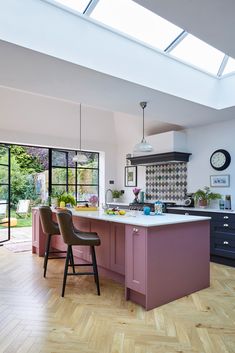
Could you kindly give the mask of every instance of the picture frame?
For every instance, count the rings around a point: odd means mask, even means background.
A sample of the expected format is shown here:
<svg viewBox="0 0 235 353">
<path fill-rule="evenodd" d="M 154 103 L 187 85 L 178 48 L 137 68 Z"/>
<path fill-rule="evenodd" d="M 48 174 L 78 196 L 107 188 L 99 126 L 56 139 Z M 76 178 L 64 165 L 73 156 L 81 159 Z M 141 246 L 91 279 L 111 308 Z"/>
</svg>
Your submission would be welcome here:
<svg viewBox="0 0 235 353">
<path fill-rule="evenodd" d="M 125 187 L 136 187 L 137 185 L 137 166 L 126 166 L 125 169 Z"/>
<path fill-rule="evenodd" d="M 210 186 L 213 187 L 229 187 L 230 185 L 230 175 L 211 175 L 210 178 Z"/>
</svg>

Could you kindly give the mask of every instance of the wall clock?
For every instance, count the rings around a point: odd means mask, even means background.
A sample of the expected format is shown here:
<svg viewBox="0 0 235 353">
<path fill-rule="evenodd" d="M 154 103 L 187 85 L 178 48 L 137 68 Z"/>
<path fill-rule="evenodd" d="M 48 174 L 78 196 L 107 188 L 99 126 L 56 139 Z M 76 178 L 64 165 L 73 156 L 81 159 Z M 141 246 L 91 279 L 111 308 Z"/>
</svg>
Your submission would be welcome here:
<svg viewBox="0 0 235 353">
<path fill-rule="evenodd" d="M 224 170 L 230 165 L 231 159 L 229 152 L 223 149 L 219 149 L 215 151 L 214 151 L 211 156 L 210 159 L 210 163 L 212 167 L 216 170 L 220 171 Z"/>
</svg>

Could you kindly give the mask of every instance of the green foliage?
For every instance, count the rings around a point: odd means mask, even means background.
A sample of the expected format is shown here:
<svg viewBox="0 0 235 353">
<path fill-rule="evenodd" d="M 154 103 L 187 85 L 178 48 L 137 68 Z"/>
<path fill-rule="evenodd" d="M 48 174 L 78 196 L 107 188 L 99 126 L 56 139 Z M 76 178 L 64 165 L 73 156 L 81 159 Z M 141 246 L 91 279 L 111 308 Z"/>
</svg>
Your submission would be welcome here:
<svg viewBox="0 0 235 353">
<path fill-rule="evenodd" d="M 121 197 L 122 193 L 121 191 L 117 190 L 112 190 L 112 194 L 113 198 L 117 198 Z"/>
<path fill-rule="evenodd" d="M 200 200 L 208 201 L 211 200 L 220 199 L 222 194 L 216 193 L 211 192 L 209 187 L 205 186 L 203 190 L 201 189 L 197 190 L 194 194 L 193 197 L 196 202 L 198 202 Z"/>
<path fill-rule="evenodd" d="M 38 158 L 35 156 L 28 154 L 26 148 L 21 146 L 12 145 L 11 148 L 11 156 L 14 156 L 21 170 L 25 173 L 31 174 L 36 172 L 40 172 L 44 170 L 44 169 Z"/>
<path fill-rule="evenodd" d="M 61 202 L 61 201 L 65 202 L 65 206 L 67 204 L 71 204 L 71 206 L 75 206 L 76 205 L 76 201 L 73 195 L 68 193 L 64 193 L 58 196 L 58 201 Z"/>
</svg>

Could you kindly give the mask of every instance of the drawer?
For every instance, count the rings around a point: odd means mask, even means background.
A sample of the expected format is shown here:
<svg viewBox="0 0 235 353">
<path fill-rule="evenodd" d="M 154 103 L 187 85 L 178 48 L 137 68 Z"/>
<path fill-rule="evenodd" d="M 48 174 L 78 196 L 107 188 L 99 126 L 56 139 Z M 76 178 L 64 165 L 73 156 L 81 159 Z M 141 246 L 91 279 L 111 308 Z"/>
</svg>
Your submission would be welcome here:
<svg viewBox="0 0 235 353">
<path fill-rule="evenodd" d="M 234 233 L 235 235 L 235 222 L 227 221 L 228 220 L 222 221 L 216 221 L 212 220 L 211 223 L 211 229 L 213 233 L 215 232 L 219 232 Z"/>
<path fill-rule="evenodd" d="M 235 236 L 228 235 L 221 233 L 222 234 L 217 234 L 216 237 L 211 237 L 211 254 L 225 257 L 235 259 Z"/>
<path fill-rule="evenodd" d="M 215 213 L 211 212 L 210 214 L 212 218 L 213 221 L 218 221 L 226 223 L 231 222 L 235 223 L 235 214 L 223 213 Z"/>
</svg>

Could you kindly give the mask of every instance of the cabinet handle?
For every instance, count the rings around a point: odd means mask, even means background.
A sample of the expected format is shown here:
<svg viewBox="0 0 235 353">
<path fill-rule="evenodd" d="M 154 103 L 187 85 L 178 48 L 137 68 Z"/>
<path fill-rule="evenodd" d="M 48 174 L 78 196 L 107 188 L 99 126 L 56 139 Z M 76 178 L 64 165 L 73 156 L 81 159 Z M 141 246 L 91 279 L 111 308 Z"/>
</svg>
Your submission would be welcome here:
<svg viewBox="0 0 235 353">
<path fill-rule="evenodd" d="M 188 211 L 187 213 L 186 211 L 185 215 L 189 215 Z"/>
<path fill-rule="evenodd" d="M 135 233 L 138 233 L 139 229 L 138 231 L 138 228 L 133 228 L 133 232 Z"/>
<path fill-rule="evenodd" d="M 229 217 L 227 216 L 222 217 L 225 219 L 229 219 Z"/>
<path fill-rule="evenodd" d="M 223 226 L 226 227 L 230 226 L 229 225 L 225 223 Z"/>
<path fill-rule="evenodd" d="M 223 241 L 224 246 L 225 245 L 228 245 L 230 243 L 227 241 Z"/>
</svg>

